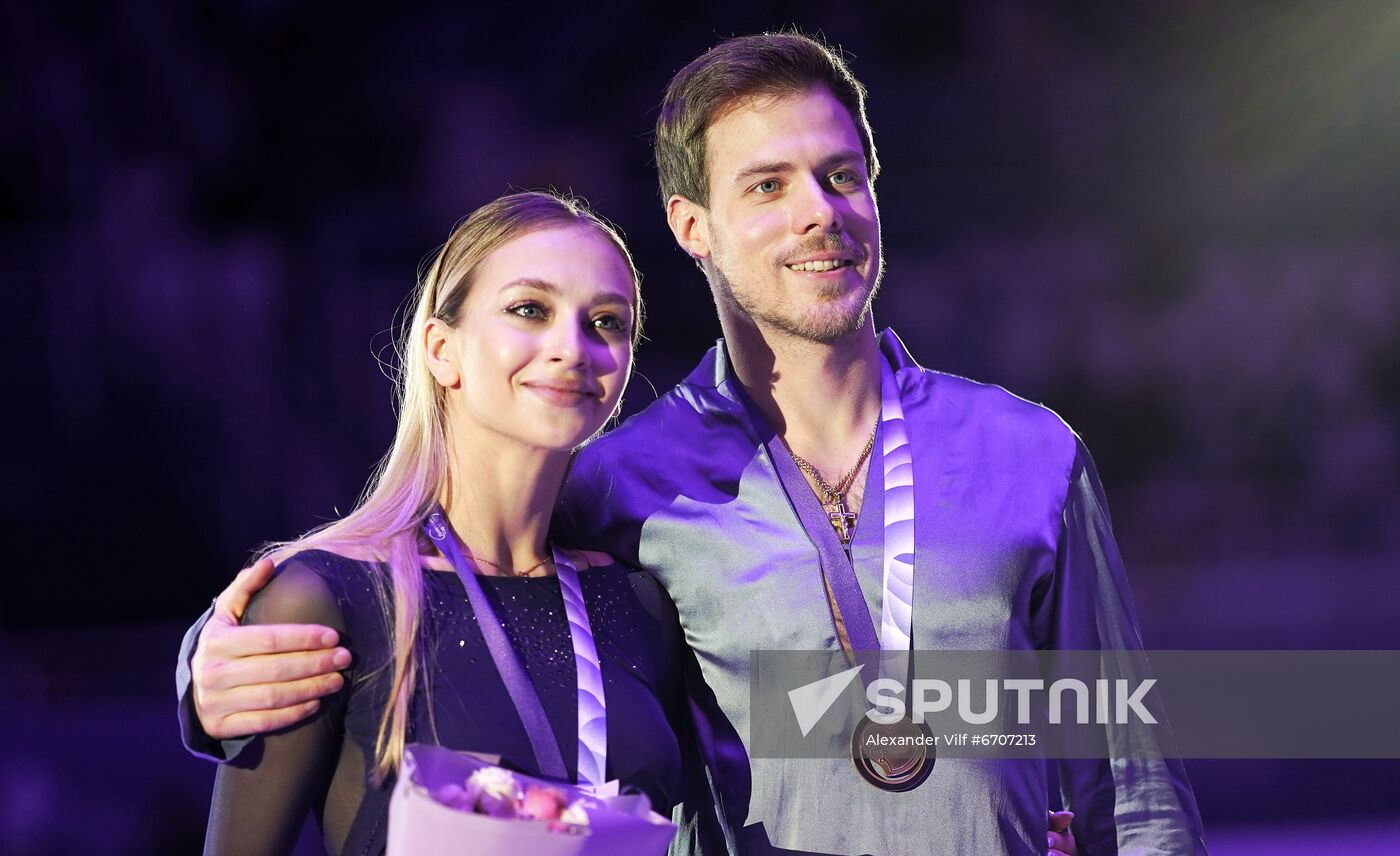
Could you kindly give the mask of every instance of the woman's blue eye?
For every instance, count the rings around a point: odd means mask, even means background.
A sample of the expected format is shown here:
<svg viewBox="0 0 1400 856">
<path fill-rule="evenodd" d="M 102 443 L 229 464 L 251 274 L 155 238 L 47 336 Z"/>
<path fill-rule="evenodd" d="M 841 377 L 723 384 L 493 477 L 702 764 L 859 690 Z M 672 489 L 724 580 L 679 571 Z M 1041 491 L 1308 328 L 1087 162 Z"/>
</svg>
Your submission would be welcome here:
<svg viewBox="0 0 1400 856">
<path fill-rule="evenodd" d="M 605 315 L 594 319 L 594 325 L 598 328 L 613 332 L 621 332 L 625 330 L 626 326 L 624 322 L 620 317 L 613 315 Z"/>
<path fill-rule="evenodd" d="M 507 311 L 520 317 L 530 319 L 541 319 L 545 317 L 545 312 L 542 306 L 536 303 L 530 302 L 511 305 Z"/>
</svg>

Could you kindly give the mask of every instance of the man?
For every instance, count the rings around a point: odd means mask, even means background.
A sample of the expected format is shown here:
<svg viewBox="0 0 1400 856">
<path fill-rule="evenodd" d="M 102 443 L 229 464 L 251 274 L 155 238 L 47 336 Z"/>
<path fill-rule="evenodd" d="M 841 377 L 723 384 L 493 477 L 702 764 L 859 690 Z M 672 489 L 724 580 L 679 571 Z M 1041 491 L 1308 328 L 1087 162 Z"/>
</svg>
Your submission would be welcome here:
<svg viewBox="0 0 1400 856">
<path fill-rule="evenodd" d="M 698 668 L 695 693 L 715 795 L 740 852 L 895 853 L 1042 853 L 1049 792 L 1042 762 L 941 758 L 918 787 L 898 794 L 857 777 L 850 759 L 751 759 L 750 653 L 755 650 L 996 650 L 1142 648 L 1092 461 L 1074 434 L 1052 413 L 995 388 L 921 369 L 890 330 L 877 338 L 870 308 L 883 271 L 875 187 L 878 165 L 861 86 L 838 56 L 806 36 L 783 34 L 726 40 L 680 71 L 669 85 L 657 125 L 655 152 L 669 226 L 710 283 L 725 338 L 687 379 L 640 414 L 580 452 L 555 524 L 560 541 L 599 547 L 655 573 L 675 601 Z M 346 656 L 320 628 L 237 628 L 236 618 L 269 569 L 247 570 L 221 597 L 193 656 L 194 690 L 183 698 L 187 725 L 197 716 L 210 738 L 231 738 L 295 722 L 336 686 Z M 1117 758 L 1061 763 L 1059 782 L 1083 852 L 1204 852 L 1194 800 L 1178 762 Z M 217 755 L 213 742 L 192 733 L 191 746 Z M 1065 844 L 1052 819 L 1051 845 Z"/>
</svg>

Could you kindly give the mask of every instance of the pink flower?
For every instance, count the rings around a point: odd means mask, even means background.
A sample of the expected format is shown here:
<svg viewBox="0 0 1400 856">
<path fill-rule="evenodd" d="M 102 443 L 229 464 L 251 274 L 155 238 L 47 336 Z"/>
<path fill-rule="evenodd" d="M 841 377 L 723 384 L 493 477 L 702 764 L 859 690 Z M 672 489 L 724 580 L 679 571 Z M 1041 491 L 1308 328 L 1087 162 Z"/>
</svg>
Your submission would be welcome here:
<svg viewBox="0 0 1400 856">
<path fill-rule="evenodd" d="M 586 835 L 589 817 L 582 799 L 570 803 L 568 792 L 563 789 L 540 784 L 532 784 L 522 789 L 521 784 L 509 771 L 496 767 L 485 767 L 474 770 L 463 784 L 447 784 L 431 792 L 432 798 L 441 804 L 461 811 L 477 813 L 500 819 L 544 820 L 551 831 Z"/>
<path fill-rule="evenodd" d="M 531 785 L 526 788 L 521 806 L 522 815 L 536 819 L 550 821 L 559 819 L 567 804 L 567 800 L 562 792 L 554 788 Z"/>
</svg>

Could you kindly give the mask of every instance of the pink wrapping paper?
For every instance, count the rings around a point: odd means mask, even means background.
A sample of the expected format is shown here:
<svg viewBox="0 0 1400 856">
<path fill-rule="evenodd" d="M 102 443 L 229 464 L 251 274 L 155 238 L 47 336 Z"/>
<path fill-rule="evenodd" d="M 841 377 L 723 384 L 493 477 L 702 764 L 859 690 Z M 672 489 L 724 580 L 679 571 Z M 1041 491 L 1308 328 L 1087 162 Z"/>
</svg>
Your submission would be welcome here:
<svg viewBox="0 0 1400 856">
<path fill-rule="evenodd" d="M 576 833 L 551 831 L 545 821 L 497 818 L 459 810 L 439 803 L 431 795 L 447 784 L 463 785 L 474 770 L 491 766 L 478 758 L 433 746 L 415 744 L 408 747 L 390 803 L 387 856 L 454 856 L 500 854 L 507 856 L 600 856 L 616 854 L 665 854 L 676 827 L 650 809 L 645 796 L 593 797 L 578 788 L 511 773 L 523 787 L 533 784 L 543 785 L 563 791 L 571 802 L 584 798 L 589 822 Z"/>
</svg>

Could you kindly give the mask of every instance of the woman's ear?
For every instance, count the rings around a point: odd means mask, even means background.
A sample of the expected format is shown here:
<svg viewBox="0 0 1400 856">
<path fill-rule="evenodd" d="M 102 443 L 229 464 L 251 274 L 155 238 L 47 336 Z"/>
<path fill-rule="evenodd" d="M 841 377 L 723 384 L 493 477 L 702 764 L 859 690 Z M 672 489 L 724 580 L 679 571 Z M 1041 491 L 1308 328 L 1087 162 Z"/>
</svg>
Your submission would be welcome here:
<svg viewBox="0 0 1400 856">
<path fill-rule="evenodd" d="M 430 373 L 441 386 L 452 389 L 460 386 L 461 374 L 450 345 L 453 330 L 441 319 L 434 317 L 428 320 L 425 330 L 422 345 Z"/>
</svg>

